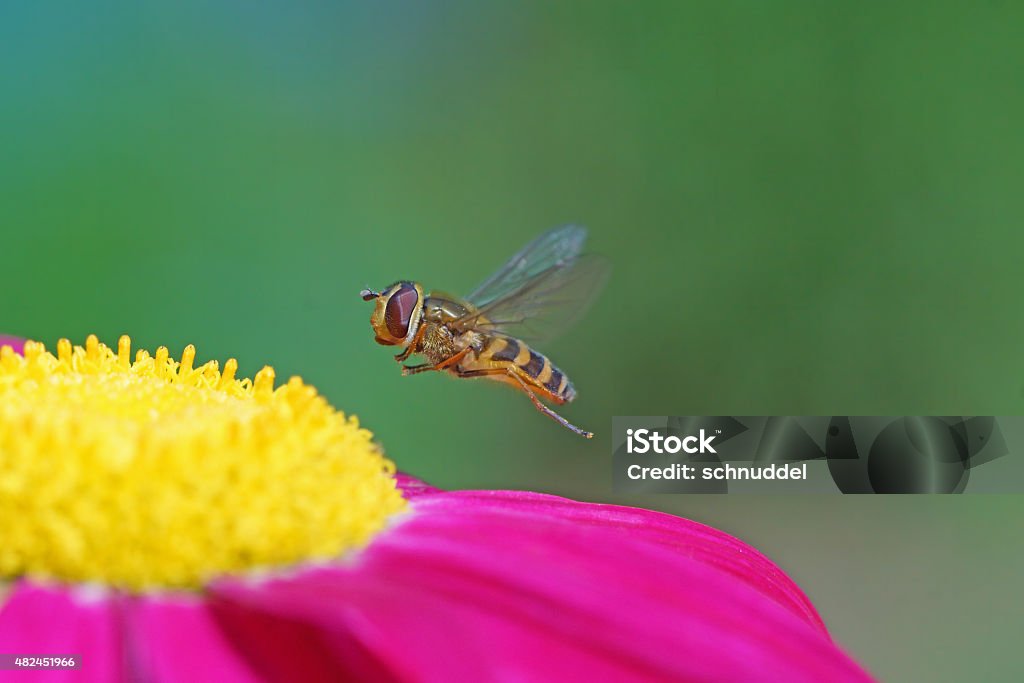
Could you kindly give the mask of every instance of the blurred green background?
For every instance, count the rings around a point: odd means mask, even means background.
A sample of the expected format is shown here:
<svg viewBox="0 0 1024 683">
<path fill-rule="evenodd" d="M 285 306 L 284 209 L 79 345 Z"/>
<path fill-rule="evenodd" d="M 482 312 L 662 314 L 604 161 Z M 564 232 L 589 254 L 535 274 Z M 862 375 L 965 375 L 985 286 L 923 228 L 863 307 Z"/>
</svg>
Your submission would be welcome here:
<svg viewBox="0 0 1024 683">
<path fill-rule="evenodd" d="M 1014 3 L 821 3 L 817 2 L 497 3 L 400 2 L 383 5 L 292 3 L 22 5 L 0 9 L 0 330 L 46 341 L 97 333 L 109 344 L 128 332 L 138 347 L 198 345 L 200 360 L 237 356 L 245 373 L 273 363 L 280 377 L 298 373 L 375 432 L 399 467 L 442 487 L 525 488 L 668 510 L 724 528 L 761 548 L 798 579 L 843 644 L 882 680 L 898 681 L 1019 680 L 1024 674 L 1018 648 L 1024 507 L 1019 497 L 615 497 L 610 490 L 609 416 L 616 414 L 1014 414 L 1024 409 L 1024 270 L 1024 180 L 1022 5 Z M 581 396 L 565 416 L 599 435 L 587 443 L 538 414 L 525 398 L 502 387 L 432 375 L 402 378 L 388 350 L 375 345 L 359 290 L 407 277 L 441 289 L 466 292 L 533 236 L 565 221 L 589 225 L 592 250 L 609 255 L 615 270 L 605 295 L 572 334 L 542 349 L 573 377 Z"/>
</svg>

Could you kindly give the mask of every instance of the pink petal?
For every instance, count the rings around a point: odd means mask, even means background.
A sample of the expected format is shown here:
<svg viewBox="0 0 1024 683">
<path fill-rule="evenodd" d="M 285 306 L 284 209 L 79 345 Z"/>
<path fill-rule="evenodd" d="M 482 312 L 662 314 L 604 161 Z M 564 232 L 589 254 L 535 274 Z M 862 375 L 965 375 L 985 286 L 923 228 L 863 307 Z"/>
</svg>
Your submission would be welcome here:
<svg viewBox="0 0 1024 683">
<path fill-rule="evenodd" d="M 226 683 L 252 683 L 264 680 L 233 646 L 211 614 L 208 607 L 200 596 L 167 594 L 162 595 L 121 598 L 122 630 L 125 641 L 126 659 L 132 670 L 131 680 L 143 680 L 155 683 L 195 680 L 213 680 Z"/>
<path fill-rule="evenodd" d="M 228 580 L 213 588 L 214 612 L 235 617 L 222 621 L 242 647 L 266 647 L 266 642 L 248 641 L 237 625 L 245 613 L 261 612 L 283 623 L 306 623 L 331 654 L 330 668 L 351 675 L 375 662 L 382 672 L 401 680 L 569 680 L 862 681 L 870 679 L 830 641 L 800 590 L 762 556 L 728 536 L 679 518 L 607 506 L 592 506 L 536 494 L 467 492 L 415 496 L 414 511 L 404 522 L 380 537 L 349 565 L 324 568 L 260 585 Z"/>
<path fill-rule="evenodd" d="M 362 681 L 385 682 L 411 679 L 397 677 L 387 664 L 367 651 L 360 637 L 353 631 L 344 630 L 328 635 L 314 623 L 293 616 L 256 608 L 242 601 L 229 601 L 214 599 L 211 603 L 211 611 L 217 618 L 225 634 L 268 681 L 302 681 L 312 683 L 340 681 Z M 331 605 L 329 609 L 346 610 L 346 605 Z"/>
<path fill-rule="evenodd" d="M 618 505 L 583 503 L 551 495 L 524 491 L 454 491 L 437 501 L 431 501 L 432 505 L 463 510 L 467 508 L 514 510 L 523 514 L 569 520 L 581 527 L 599 527 L 606 530 L 617 529 L 630 536 L 663 546 L 730 573 L 825 632 L 825 625 L 806 595 L 782 570 L 756 549 L 722 531 L 690 520 L 663 513 Z"/>
<path fill-rule="evenodd" d="M 117 616 L 112 602 L 106 599 L 86 596 L 61 588 L 40 586 L 28 581 L 19 581 L 0 608 L 0 652 L 11 654 L 42 655 L 80 655 L 80 668 L 40 670 L 16 672 L 2 671 L 4 679 L 49 683 L 59 681 L 114 681 L 122 679 L 121 654 Z"/>
<path fill-rule="evenodd" d="M 12 347 L 15 353 L 22 354 L 23 352 L 24 340 L 18 337 L 11 336 L 0 334 L 0 348 L 6 345 Z"/>
<path fill-rule="evenodd" d="M 513 507 L 536 514 L 560 516 L 583 525 L 596 524 L 605 527 L 617 527 L 632 535 L 642 535 L 649 541 L 667 545 L 729 572 L 746 581 L 780 603 L 788 606 L 825 632 L 825 626 L 810 601 L 789 577 L 757 550 L 733 537 L 709 526 L 667 514 L 624 506 L 584 503 L 550 495 L 525 491 L 482 490 L 448 492 L 446 499 L 453 500 L 458 507 L 466 505 Z M 444 492 L 400 471 L 397 475 L 399 487 L 407 498 Z"/>
<path fill-rule="evenodd" d="M 436 488 L 412 476 L 402 472 L 396 472 L 396 477 L 397 485 L 403 494 L 408 499 L 423 495 L 427 495 L 441 492 L 441 489 Z"/>
</svg>

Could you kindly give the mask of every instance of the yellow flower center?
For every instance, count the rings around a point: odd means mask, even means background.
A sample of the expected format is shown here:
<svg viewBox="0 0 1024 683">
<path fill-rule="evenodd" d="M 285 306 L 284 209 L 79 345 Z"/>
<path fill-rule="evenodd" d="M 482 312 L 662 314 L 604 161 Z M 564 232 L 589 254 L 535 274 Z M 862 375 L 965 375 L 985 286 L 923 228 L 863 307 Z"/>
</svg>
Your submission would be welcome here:
<svg viewBox="0 0 1024 683">
<path fill-rule="evenodd" d="M 275 390 L 273 368 L 265 367 L 253 379 L 236 380 L 237 362 L 231 358 L 221 373 L 215 360 L 194 369 L 195 348 L 188 345 L 177 363 L 162 346 L 153 357 L 141 350 L 131 362 L 129 337 L 121 337 L 116 353 L 90 336 L 84 349 L 61 339 L 56 358 L 38 342 L 26 342 L 23 357 L 7 346 L 0 348 L 0 580 L 25 575 L 75 582 L 98 582 L 134 590 L 163 587 L 194 588 L 215 576 L 333 558 L 367 543 L 406 504 L 396 486 L 393 467 L 354 418 L 344 416 L 297 376 Z"/>
</svg>

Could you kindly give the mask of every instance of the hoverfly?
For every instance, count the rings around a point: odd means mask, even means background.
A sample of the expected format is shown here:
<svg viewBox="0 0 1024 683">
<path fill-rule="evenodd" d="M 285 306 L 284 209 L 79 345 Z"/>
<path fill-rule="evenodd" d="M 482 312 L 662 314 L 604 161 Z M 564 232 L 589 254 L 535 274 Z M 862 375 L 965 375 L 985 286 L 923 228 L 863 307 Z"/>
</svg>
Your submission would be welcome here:
<svg viewBox="0 0 1024 683">
<path fill-rule="evenodd" d="M 570 225 L 551 230 L 534 239 L 464 299 L 435 291 L 425 295 L 422 284 L 402 280 L 379 292 L 364 288 L 360 293 L 363 300 L 377 302 L 370 319 L 378 344 L 403 347 L 394 359 L 402 364 L 413 354 L 423 355 L 428 362 L 420 365 L 403 365 L 402 376 L 428 371 L 446 371 L 459 378 L 489 378 L 507 383 L 527 394 L 537 409 L 579 435 L 592 439 L 593 434 L 573 425 L 541 401 L 541 397 L 558 406 L 573 401 L 577 392 L 566 374 L 545 357 L 527 344 L 549 339 L 575 321 L 599 292 L 609 272 L 605 260 L 592 255 L 579 255 L 586 237 L 586 228 Z"/>
</svg>

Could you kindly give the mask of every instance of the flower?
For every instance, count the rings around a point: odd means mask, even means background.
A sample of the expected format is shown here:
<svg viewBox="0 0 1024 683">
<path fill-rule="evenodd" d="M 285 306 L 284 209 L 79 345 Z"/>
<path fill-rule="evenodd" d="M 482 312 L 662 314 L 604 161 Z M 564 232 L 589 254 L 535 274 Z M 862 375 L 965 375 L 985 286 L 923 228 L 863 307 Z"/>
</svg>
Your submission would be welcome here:
<svg viewBox="0 0 1024 683">
<path fill-rule="evenodd" d="M 275 389 L 272 369 L 263 369 L 252 382 L 234 379 L 237 364 L 193 366 L 192 346 L 175 363 L 164 349 L 129 360 L 130 340 L 122 338 L 115 353 L 91 337 L 82 349 L 62 340 L 55 358 L 38 343 L 25 342 L 24 357 L 0 348 L 0 579 L 9 581 L 0 609 L 0 653 L 79 654 L 84 680 L 223 681 L 308 680 L 405 681 L 575 680 L 626 681 L 863 681 L 871 679 L 833 643 L 810 602 L 785 574 L 756 550 L 717 530 L 666 514 L 516 491 L 441 491 L 395 471 L 365 430 L 296 378 Z M 34 672 L 32 680 L 56 679 L 67 671 Z"/>
<path fill-rule="evenodd" d="M 13 352 L 20 354 L 23 348 L 23 340 L 17 337 L 0 334 L 0 347 L 6 346 L 10 346 Z"/>
<path fill-rule="evenodd" d="M 339 414 L 297 377 L 275 390 L 273 369 L 264 367 L 253 380 L 236 380 L 237 361 L 228 359 L 222 374 L 214 361 L 194 369 L 195 348 L 189 345 L 176 363 L 162 346 L 153 357 L 143 350 L 130 362 L 131 339 L 122 336 L 115 353 L 90 335 L 83 349 L 61 339 L 55 357 L 37 342 L 25 341 L 23 356 L 0 350 L 0 517 L 8 527 L 0 557 L 0 576 L 25 575 L 77 583 L 96 582 L 136 591 L 154 588 L 198 588 L 211 578 L 240 571 L 336 557 L 363 545 L 406 505 L 391 475 L 394 469 L 355 420 Z"/>
</svg>

